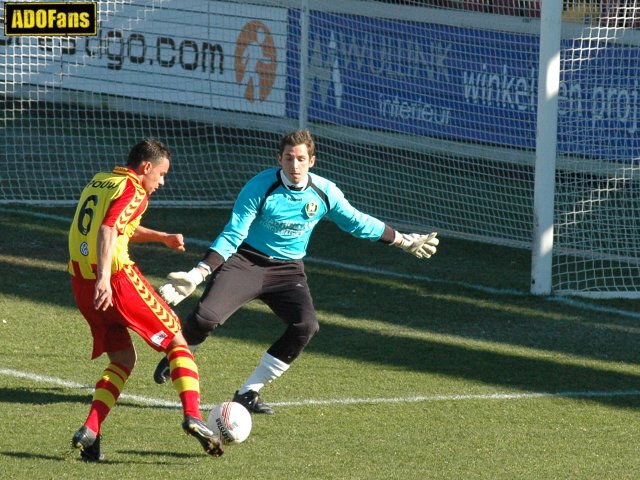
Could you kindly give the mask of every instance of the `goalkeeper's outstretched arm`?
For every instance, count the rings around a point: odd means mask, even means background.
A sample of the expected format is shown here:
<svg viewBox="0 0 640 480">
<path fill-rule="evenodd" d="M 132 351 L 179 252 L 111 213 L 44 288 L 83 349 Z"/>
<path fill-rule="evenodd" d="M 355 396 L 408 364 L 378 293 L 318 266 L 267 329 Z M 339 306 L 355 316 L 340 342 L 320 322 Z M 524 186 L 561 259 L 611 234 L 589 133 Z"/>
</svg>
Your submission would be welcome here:
<svg viewBox="0 0 640 480">
<path fill-rule="evenodd" d="M 208 276 L 219 268 L 224 263 L 224 259 L 216 250 L 209 249 L 198 264 L 198 265 L 187 272 L 182 271 L 169 273 L 167 277 L 168 282 L 161 286 L 158 291 L 167 303 L 174 306 L 178 304 L 193 293 L 198 286 L 205 281 Z"/>
<path fill-rule="evenodd" d="M 426 235 L 415 233 L 408 234 L 399 232 L 395 230 L 387 224 L 384 224 L 384 229 L 379 241 L 383 243 L 397 247 L 421 259 L 427 259 L 435 254 L 439 243 L 436 231 Z"/>
<path fill-rule="evenodd" d="M 406 234 L 397 231 L 387 224 L 372 216 L 359 211 L 348 202 L 341 191 L 334 184 L 329 183 L 327 187 L 327 194 L 329 207 L 328 216 L 333 221 L 343 230 L 359 238 L 375 239 L 383 243 L 393 245 L 421 259 L 427 259 L 434 255 L 439 242 L 436 231 L 426 235 L 415 233 Z"/>
<path fill-rule="evenodd" d="M 437 237 L 437 232 L 433 232 L 427 235 L 418 234 L 418 233 L 405 234 L 396 231 L 394 240 L 391 244 L 421 259 L 427 259 L 435 254 L 440 240 Z"/>
</svg>

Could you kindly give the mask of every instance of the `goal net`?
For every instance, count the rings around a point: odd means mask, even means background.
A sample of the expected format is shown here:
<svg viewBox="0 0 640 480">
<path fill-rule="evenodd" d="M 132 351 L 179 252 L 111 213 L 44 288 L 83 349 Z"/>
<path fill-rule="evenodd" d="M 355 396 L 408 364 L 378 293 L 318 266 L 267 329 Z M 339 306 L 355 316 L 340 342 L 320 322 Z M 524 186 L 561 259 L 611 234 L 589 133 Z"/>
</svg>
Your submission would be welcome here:
<svg viewBox="0 0 640 480">
<path fill-rule="evenodd" d="M 316 136 L 318 161 L 314 170 L 338 183 L 355 206 L 400 228 L 438 231 L 447 236 L 530 249 L 532 244 L 540 19 L 539 0 L 426 0 L 384 1 L 254 0 L 250 2 L 197 0 L 106 0 L 97 2 L 99 25 L 96 37 L 1 37 L 0 43 L 3 96 L 0 203 L 71 205 L 93 173 L 123 162 L 130 147 L 143 137 L 157 137 L 169 145 L 175 158 L 166 186 L 155 194 L 153 205 L 229 206 L 246 180 L 263 167 L 275 165 L 279 135 L 294 128 L 309 128 Z M 571 293 L 584 291 L 635 292 L 636 266 L 635 165 L 639 152 L 635 126 L 638 119 L 638 45 L 633 2 L 606 2 L 565 1 L 561 48 L 562 68 L 559 94 L 553 291 Z"/>
<path fill-rule="evenodd" d="M 640 2 L 622 0 L 614 2 L 572 2 L 566 11 L 563 32 L 558 120 L 558 145 L 559 153 L 556 180 L 553 286 L 555 292 L 604 297 L 637 297 L 640 289 L 640 259 L 639 255 L 640 209 L 639 181 L 640 140 L 638 134 L 639 111 L 640 45 Z"/>
<path fill-rule="evenodd" d="M 230 202 L 244 180 L 274 159 L 274 128 L 293 128 L 295 122 L 284 119 L 287 9 L 207 0 L 149 0 L 139 1 L 109 0 L 97 2 L 99 26 L 96 36 L 74 37 L 3 37 L 0 44 L 3 97 L 2 140 L 6 169 L 0 177 L 0 203 L 71 204 L 96 170 L 107 170 L 125 161 L 129 149 L 142 138 L 155 137 L 166 143 L 173 152 L 172 170 L 166 187 L 156 193 L 154 205 L 224 205 Z M 254 45 L 260 45 L 261 55 L 258 59 Z M 272 79 L 266 86 L 260 78 Z"/>
</svg>

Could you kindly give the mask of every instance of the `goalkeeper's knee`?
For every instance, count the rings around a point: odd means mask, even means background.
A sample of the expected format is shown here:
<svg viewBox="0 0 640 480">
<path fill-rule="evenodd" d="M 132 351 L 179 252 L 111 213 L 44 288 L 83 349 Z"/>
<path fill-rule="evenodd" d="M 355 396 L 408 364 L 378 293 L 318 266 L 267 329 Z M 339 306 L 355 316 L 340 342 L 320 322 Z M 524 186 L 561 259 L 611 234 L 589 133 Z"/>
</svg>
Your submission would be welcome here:
<svg viewBox="0 0 640 480">
<path fill-rule="evenodd" d="M 196 345 L 201 343 L 222 323 L 216 313 L 199 306 L 193 313 L 189 315 L 183 323 L 183 334 L 186 340 L 189 345 Z"/>
</svg>

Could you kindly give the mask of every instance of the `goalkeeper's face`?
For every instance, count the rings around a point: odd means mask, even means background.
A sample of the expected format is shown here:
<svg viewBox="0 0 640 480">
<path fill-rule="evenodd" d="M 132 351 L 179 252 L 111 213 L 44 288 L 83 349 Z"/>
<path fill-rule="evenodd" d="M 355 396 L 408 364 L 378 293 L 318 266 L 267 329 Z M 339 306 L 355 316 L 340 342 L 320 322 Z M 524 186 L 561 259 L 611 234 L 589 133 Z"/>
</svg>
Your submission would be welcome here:
<svg viewBox="0 0 640 480">
<path fill-rule="evenodd" d="M 159 161 L 154 164 L 154 163 L 147 161 L 142 162 L 139 168 L 139 176 L 142 185 L 148 195 L 150 195 L 164 185 L 164 179 L 169 170 L 170 162 L 165 156 Z"/>
<path fill-rule="evenodd" d="M 286 145 L 281 155 L 279 155 L 278 160 L 288 180 L 293 183 L 298 184 L 305 181 L 307 178 L 309 170 L 315 164 L 316 156 L 309 156 L 308 148 L 306 144 L 293 145 Z"/>
</svg>

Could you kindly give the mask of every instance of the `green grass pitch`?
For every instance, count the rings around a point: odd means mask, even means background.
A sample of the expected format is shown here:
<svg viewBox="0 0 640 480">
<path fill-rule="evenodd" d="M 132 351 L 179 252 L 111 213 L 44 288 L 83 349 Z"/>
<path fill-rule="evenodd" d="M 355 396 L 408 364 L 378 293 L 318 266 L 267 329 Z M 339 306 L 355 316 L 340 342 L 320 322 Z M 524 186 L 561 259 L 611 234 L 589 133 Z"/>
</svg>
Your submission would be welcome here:
<svg viewBox="0 0 640 480">
<path fill-rule="evenodd" d="M 443 238 L 437 256 L 421 262 L 393 248 L 352 238 L 328 222 L 322 222 L 311 242 L 306 268 L 322 328 L 286 375 L 261 391 L 276 410 L 276 416 L 254 417 L 253 433 L 244 444 L 228 446 L 222 458 L 208 458 L 195 441 L 182 433 L 176 395 L 171 386 L 156 386 L 150 376 L 160 355 L 135 338 L 140 359 L 122 398 L 103 427 L 104 464 L 84 464 L 70 447 L 70 438 L 86 417 L 93 387 L 107 360 L 90 361 L 90 332 L 73 304 L 66 267 L 66 232 L 73 210 L 0 207 L 0 479 L 134 478 L 237 479 L 640 479 L 640 307 L 633 301 L 572 301 L 528 295 L 530 255 L 523 251 Z M 279 321 L 258 301 L 238 311 L 197 353 L 204 408 L 228 399 L 252 370 L 262 354 L 283 329 Z M 185 233 L 188 252 L 175 253 L 160 245 L 132 245 L 132 255 L 154 285 L 159 286 L 168 271 L 190 269 L 227 220 L 228 210 L 153 209 L 153 204 L 142 223 L 153 228 Z M 197 299 L 192 297 L 175 309 L 185 317 Z"/>
</svg>

